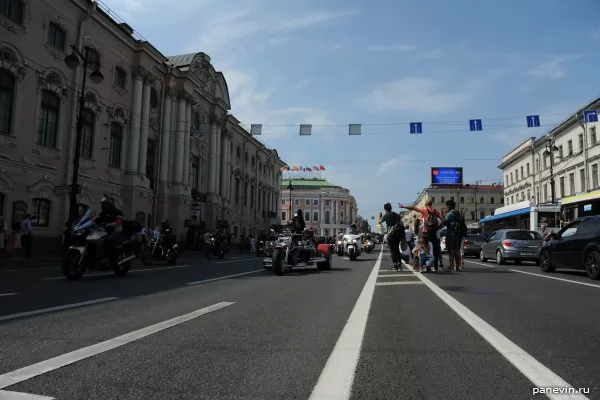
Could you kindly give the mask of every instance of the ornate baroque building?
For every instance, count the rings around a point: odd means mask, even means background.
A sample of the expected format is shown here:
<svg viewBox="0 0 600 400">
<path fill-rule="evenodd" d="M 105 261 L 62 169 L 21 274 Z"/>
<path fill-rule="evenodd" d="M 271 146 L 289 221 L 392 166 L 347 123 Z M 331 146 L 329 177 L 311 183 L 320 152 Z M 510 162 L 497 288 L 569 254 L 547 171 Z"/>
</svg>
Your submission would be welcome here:
<svg viewBox="0 0 600 400">
<path fill-rule="evenodd" d="M 68 212 L 68 185 L 71 181 L 83 66 L 70 70 L 63 62 L 73 46 L 88 57 L 88 73 L 99 70 L 105 78 L 99 84 L 87 76 L 82 124 L 83 128 L 79 182 L 82 187 L 77 201 L 96 208 L 104 193 L 113 196 L 127 218 L 136 219 L 149 226 L 168 218 L 180 236 L 186 224 L 214 229 L 218 220 L 226 220 L 236 238 L 263 230 L 279 221 L 281 167 L 285 165 L 276 152 L 252 137 L 229 112 L 231 106 L 226 82 L 222 73 L 215 70 L 206 54 L 200 53 L 166 57 L 124 23 L 114 20 L 92 0 L 41 0 L 37 1 L 5 0 L 0 5 L 0 216 L 7 224 L 27 213 L 32 213 L 35 227 L 34 238 L 60 238 Z"/>
</svg>

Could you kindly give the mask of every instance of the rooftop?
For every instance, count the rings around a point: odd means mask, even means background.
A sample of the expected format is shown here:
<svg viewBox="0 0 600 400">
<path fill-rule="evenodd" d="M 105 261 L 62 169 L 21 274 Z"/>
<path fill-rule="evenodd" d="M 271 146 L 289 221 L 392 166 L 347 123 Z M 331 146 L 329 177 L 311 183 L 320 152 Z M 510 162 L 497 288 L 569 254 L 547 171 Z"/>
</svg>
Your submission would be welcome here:
<svg viewBox="0 0 600 400">
<path fill-rule="evenodd" d="M 297 179 L 291 180 L 292 186 L 295 188 L 300 188 L 304 189 L 311 188 L 342 188 L 341 186 L 333 184 L 323 179 L 313 178 L 315 179 Z M 290 181 L 286 180 L 282 182 L 282 188 L 286 189 Z"/>
</svg>

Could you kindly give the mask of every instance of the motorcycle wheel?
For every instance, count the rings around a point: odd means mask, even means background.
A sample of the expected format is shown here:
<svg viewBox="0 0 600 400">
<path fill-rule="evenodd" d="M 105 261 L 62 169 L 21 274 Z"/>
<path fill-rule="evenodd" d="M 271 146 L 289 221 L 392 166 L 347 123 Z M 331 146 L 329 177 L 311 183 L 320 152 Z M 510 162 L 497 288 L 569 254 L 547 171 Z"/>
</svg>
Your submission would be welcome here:
<svg viewBox="0 0 600 400">
<path fill-rule="evenodd" d="M 81 279 L 85 272 L 85 267 L 84 263 L 79 263 L 81 255 L 78 251 L 74 250 L 68 250 L 63 260 L 61 268 L 63 274 L 67 280 L 73 281 Z"/>
<path fill-rule="evenodd" d="M 176 251 L 171 251 L 167 257 L 167 260 L 169 264 L 174 265 L 176 264 L 178 257 L 178 253 L 174 252 Z"/>
<path fill-rule="evenodd" d="M 153 249 L 149 247 L 145 247 L 142 253 L 141 259 L 144 265 L 152 265 L 154 262 L 153 254 Z"/>
<path fill-rule="evenodd" d="M 284 275 L 287 269 L 287 264 L 285 258 L 285 252 L 281 249 L 275 249 L 273 252 L 272 263 L 272 267 L 275 275 L 280 276 Z"/>
<path fill-rule="evenodd" d="M 224 250 L 222 247 L 219 252 L 219 258 L 223 259 L 225 254 Z"/>
<path fill-rule="evenodd" d="M 130 261 L 123 264 L 119 265 L 118 264 L 113 266 L 113 272 L 116 274 L 114 275 L 119 277 L 127 275 L 131 267 L 131 261 Z M 118 257 L 118 261 L 121 257 L 127 257 L 130 255 L 126 252 L 124 253 L 120 253 Z"/>
</svg>

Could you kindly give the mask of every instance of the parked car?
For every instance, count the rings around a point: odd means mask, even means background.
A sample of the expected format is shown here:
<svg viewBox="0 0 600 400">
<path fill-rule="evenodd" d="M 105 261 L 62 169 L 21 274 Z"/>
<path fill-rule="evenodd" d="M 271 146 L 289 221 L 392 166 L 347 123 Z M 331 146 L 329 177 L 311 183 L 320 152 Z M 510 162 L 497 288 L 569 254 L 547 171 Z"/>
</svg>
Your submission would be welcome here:
<svg viewBox="0 0 600 400">
<path fill-rule="evenodd" d="M 551 240 L 546 242 L 541 246 L 540 253 L 540 262 L 542 271 L 547 272 L 553 272 L 558 268 L 578 269 L 585 270 L 590 278 L 594 280 L 600 279 L 600 216 L 589 216 L 576 219 L 561 229 Z"/>
<path fill-rule="evenodd" d="M 484 235 L 476 234 L 468 234 L 466 238 L 464 238 L 464 256 L 467 257 L 471 256 L 473 257 L 477 257 L 480 255 L 481 247 L 487 240 Z"/>
<path fill-rule="evenodd" d="M 489 259 L 495 259 L 498 265 L 503 265 L 508 261 L 512 261 L 516 264 L 520 264 L 523 261 L 534 261 L 538 266 L 540 262 L 539 253 L 539 248 L 543 241 L 541 236 L 538 232 L 530 230 L 508 229 L 503 229 L 495 232 L 482 244 L 480 252 L 480 261 L 485 262 Z"/>
</svg>

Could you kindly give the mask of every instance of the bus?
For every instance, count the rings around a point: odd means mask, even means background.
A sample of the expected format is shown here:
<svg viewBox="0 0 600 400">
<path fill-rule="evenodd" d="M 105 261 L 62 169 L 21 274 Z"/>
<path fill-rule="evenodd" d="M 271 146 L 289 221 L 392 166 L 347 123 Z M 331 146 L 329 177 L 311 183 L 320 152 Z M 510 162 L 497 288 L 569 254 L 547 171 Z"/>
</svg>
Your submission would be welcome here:
<svg viewBox="0 0 600 400">
<path fill-rule="evenodd" d="M 481 231 L 485 234 L 490 234 L 500 229 L 526 229 L 540 232 L 541 221 L 545 221 L 552 230 L 556 231 L 560 229 L 561 215 L 561 205 L 543 204 L 536 206 L 530 201 L 524 201 L 499 208 L 495 210 L 494 215 L 488 216 L 480 220 Z"/>
</svg>

